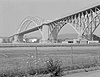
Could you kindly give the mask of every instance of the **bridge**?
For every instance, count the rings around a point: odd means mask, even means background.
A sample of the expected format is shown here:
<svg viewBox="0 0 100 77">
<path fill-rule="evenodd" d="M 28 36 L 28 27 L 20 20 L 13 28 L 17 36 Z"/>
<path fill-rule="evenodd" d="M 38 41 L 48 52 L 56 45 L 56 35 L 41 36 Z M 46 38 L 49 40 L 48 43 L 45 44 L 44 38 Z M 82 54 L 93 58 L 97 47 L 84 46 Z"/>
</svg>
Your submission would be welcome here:
<svg viewBox="0 0 100 77">
<path fill-rule="evenodd" d="M 51 22 L 43 22 L 38 19 L 39 18 L 31 17 L 26 17 L 22 22 L 19 28 L 18 29 L 17 33 L 12 36 L 8 37 L 11 39 L 13 38 L 13 42 L 23 42 L 23 37 L 25 34 L 39 30 L 40 31 L 42 35 L 42 39 L 40 40 L 47 42 L 47 41 L 56 42 L 57 40 L 58 33 L 59 33 L 61 29 L 65 26 L 68 26 L 65 24 L 68 24 L 78 33 L 79 37 L 79 38 L 84 39 L 82 38 L 89 40 L 93 40 L 93 34 L 96 29 L 97 29 L 100 24 L 100 5 L 96 6 L 95 6 L 91 8 L 75 13 L 71 15 L 69 15 L 65 17 L 61 18 Z M 36 23 L 36 27 L 32 28 L 33 29 L 26 30 L 27 28 L 32 22 L 35 23 Z"/>
</svg>

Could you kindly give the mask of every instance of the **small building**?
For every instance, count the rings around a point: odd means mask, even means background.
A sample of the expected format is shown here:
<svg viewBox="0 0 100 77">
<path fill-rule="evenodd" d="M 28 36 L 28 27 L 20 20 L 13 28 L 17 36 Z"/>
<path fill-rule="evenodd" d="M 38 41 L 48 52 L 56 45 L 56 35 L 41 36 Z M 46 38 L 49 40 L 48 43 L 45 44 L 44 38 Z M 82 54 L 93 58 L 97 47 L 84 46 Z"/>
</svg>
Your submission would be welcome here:
<svg viewBox="0 0 100 77">
<path fill-rule="evenodd" d="M 10 43 L 9 37 L 0 37 L 0 43 Z"/>
<path fill-rule="evenodd" d="M 4 42 L 3 41 L 3 38 L 0 38 L 0 43 Z"/>
<path fill-rule="evenodd" d="M 100 42 L 98 41 L 94 40 L 96 41 L 88 41 L 88 44 L 98 44 Z"/>
<path fill-rule="evenodd" d="M 23 39 L 23 41 L 27 43 L 39 43 L 39 39 L 35 37 L 30 37 L 28 38 L 29 37 Z"/>
<path fill-rule="evenodd" d="M 88 44 L 88 40 L 86 39 L 80 39 L 80 44 Z"/>
<path fill-rule="evenodd" d="M 72 39 L 67 39 L 69 40 L 62 41 L 62 43 L 71 44 L 75 44 L 76 42 Z"/>
<path fill-rule="evenodd" d="M 33 43 L 34 43 L 38 40 L 36 39 L 29 39 L 28 42 Z"/>
</svg>

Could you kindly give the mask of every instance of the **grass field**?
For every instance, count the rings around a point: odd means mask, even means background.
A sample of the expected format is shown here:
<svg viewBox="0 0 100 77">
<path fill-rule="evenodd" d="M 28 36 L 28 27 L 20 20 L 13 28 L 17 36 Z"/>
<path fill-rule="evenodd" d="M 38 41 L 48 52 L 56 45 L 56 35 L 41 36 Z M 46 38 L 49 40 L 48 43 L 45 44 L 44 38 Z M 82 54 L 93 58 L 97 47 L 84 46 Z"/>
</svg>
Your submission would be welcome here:
<svg viewBox="0 0 100 77">
<path fill-rule="evenodd" d="M 3 63 L 3 65 L 6 64 L 14 64 L 15 66 L 14 62 L 14 60 L 16 64 L 16 61 L 20 63 L 24 63 L 28 61 L 30 61 L 30 62 L 35 60 L 35 59 L 39 60 L 43 60 L 49 57 L 55 58 L 61 60 L 65 63 L 66 63 L 65 66 L 68 62 L 68 64 L 71 64 L 73 58 L 73 63 L 81 63 L 81 61 L 83 62 L 89 59 L 90 61 L 96 58 L 96 59 L 98 58 L 99 60 L 100 52 L 100 48 L 98 47 L 73 47 L 72 49 L 69 47 L 39 47 L 38 46 L 37 51 L 35 47 L 17 47 L 13 48 L 0 48 L 0 60 L 1 58 L 0 63 L 0 65 Z M 4 62 L 2 62 L 3 60 Z"/>
<path fill-rule="evenodd" d="M 26 69 L 31 66 L 35 66 L 33 67 L 39 66 L 45 64 L 45 61 L 50 58 L 54 59 L 54 60 L 58 59 L 58 60 L 62 61 L 62 66 L 64 67 L 68 66 L 77 65 L 82 66 L 80 65 L 90 64 L 99 63 L 100 61 L 99 62 L 100 58 L 100 48 L 99 46 L 93 47 L 89 47 L 85 46 L 87 47 L 83 46 L 85 47 L 71 47 L 73 48 L 69 47 L 36 47 L 38 48 L 32 47 L 16 47 L 10 48 L 12 47 L 8 48 L 0 48 L 0 70 L 2 71 L 10 69 L 14 69 L 15 68 L 20 69 L 18 68 Z"/>
</svg>

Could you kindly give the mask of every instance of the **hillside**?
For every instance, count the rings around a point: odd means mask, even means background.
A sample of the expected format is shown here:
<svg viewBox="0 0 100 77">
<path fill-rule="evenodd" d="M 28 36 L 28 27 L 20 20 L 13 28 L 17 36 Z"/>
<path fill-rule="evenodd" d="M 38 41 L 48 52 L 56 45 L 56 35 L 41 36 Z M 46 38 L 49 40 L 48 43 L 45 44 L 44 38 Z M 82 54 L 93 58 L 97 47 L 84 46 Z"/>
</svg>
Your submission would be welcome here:
<svg viewBox="0 0 100 77">
<path fill-rule="evenodd" d="M 77 39 L 78 38 L 78 34 L 74 33 L 68 33 L 66 34 L 60 34 L 58 35 L 58 39 L 63 39 L 61 40 L 68 39 Z M 94 34 L 93 35 L 93 40 L 98 40 L 100 43 L 100 37 Z M 36 38 L 41 39 L 41 37 L 27 37 L 30 38 Z"/>
<path fill-rule="evenodd" d="M 78 36 L 78 34 L 74 33 L 68 33 L 66 34 L 62 34 L 58 35 L 58 39 L 63 39 L 61 40 L 66 39 L 76 39 Z"/>
<path fill-rule="evenodd" d="M 100 43 L 100 37 L 94 34 L 93 35 L 93 40 L 98 40 Z"/>
</svg>

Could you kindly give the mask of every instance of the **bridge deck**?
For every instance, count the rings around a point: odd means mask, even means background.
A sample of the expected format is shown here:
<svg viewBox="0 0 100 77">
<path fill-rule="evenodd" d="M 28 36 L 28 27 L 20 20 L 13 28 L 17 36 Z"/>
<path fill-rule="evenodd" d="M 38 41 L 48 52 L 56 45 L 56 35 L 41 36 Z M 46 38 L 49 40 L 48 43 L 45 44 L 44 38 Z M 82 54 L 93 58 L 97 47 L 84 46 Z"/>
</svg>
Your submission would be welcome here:
<svg viewBox="0 0 100 77">
<path fill-rule="evenodd" d="M 21 35 L 26 34 L 28 33 L 39 30 L 39 28 L 43 27 L 41 26 L 43 25 L 37 27 L 27 30 L 22 32 L 17 35 Z"/>
</svg>

